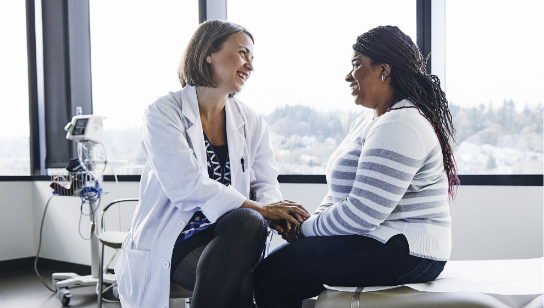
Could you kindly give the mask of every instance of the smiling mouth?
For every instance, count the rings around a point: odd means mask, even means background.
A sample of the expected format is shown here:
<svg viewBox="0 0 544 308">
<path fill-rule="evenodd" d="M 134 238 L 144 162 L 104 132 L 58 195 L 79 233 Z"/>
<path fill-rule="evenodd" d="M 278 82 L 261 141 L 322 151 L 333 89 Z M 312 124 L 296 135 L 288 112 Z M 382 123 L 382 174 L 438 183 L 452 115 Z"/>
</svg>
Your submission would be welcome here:
<svg viewBox="0 0 544 308">
<path fill-rule="evenodd" d="M 248 76 L 245 74 L 241 72 L 238 72 L 238 76 L 240 77 L 245 81 L 247 80 L 249 76 Z"/>
<path fill-rule="evenodd" d="M 353 92 L 357 89 L 359 88 L 358 84 L 351 84 L 350 87 L 351 91 Z"/>
</svg>

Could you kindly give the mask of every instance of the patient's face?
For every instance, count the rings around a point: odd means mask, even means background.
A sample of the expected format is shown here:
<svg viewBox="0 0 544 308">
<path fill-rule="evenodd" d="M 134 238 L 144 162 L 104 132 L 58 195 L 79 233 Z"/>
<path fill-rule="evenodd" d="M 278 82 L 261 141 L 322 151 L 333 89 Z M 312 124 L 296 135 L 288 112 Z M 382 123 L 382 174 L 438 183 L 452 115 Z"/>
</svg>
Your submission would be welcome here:
<svg viewBox="0 0 544 308">
<path fill-rule="evenodd" d="M 377 64 L 373 66 L 371 64 L 370 58 L 359 54 L 354 51 L 352 55 L 352 71 L 347 75 L 345 80 L 350 83 L 350 87 L 352 91 L 351 94 L 354 98 L 356 104 L 369 108 L 375 108 L 380 101 L 383 93 L 382 89 L 381 70 L 381 66 Z"/>
<path fill-rule="evenodd" d="M 220 50 L 207 57 L 207 61 L 211 67 L 211 79 L 215 86 L 227 93 L 240 92 L 245 83 L 250 76 L 253 69 L 252 63 L 254 46 L 250 37 L 244 33 L 240 33 L 231 36 L 227 39 Z"/>
</svg>

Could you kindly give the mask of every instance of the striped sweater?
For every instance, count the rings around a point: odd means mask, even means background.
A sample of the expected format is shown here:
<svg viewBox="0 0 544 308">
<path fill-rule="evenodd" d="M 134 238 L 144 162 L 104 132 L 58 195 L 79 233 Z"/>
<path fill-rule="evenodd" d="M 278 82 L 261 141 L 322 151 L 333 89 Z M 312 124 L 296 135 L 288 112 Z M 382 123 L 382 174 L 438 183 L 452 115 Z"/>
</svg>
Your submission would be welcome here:
<svg viewBox="0 0 544 308">
<path fill-rule="evenodd" d="M 389 111 L 376 119 L 374 112 L 366 112 L 353 123 L 347 136 L 330 158 L 327 165 L 326 174 L 329 191 L 322 203 L 309 219 L 302 224 L 302 232 L 306 236 L 360 235 L 374 238 L 384 243 L 396 234 L 404 234 L 408 241 L 411 255 L 442 261 L 448 260 L 451 252 L 451 220 L 448 202 L 448 181 L 443 165 L 443 158 L 439 141 L 431 124 L 414 107 Z M 414 106 L 410 101 L 404 99 L 393 107 Z"/>
</svg>

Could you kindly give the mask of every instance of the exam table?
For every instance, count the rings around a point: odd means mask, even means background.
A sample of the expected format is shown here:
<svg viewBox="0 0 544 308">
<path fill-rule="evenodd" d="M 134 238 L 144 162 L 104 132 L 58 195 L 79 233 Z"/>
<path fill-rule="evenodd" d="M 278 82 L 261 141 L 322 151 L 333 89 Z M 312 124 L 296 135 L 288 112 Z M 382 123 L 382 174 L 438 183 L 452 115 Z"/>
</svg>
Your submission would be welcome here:
<svg viewBox="0 0 544 308">
<path fill-rule="evenodd" d="M 318 298 L 314 308 L 333 308 L 344 307 L 349 308 L 353 307 L 358 308 L 413 308 L 455 308 L 472 307 L 485 308 L 489 307 L 500 308 L 539 308 L 543 307 L 543 300 L 542 295 L 506 296 L 502 296 L 473 292 L 423 292 L 417 291 L 408 287 L 401 287 L 399 288 L 374 292 L 367 292 L 359 293 L 354 297 L 354 293 L 329 290 L 322 292 Z"/>
<path fill-rule="evenodd" d="M 449 261 L 446 265 L 445 269 L 435 281 L 427 283 L 410 284 L 392 287 L 348 287 L 326 286 L 327 289 L 320 294 L 315 304 L 315 308 L 369 308 L 386 307 L 421 308 L 434 307 L 438 308 L 469 307 L 524 308 L 543 308 L 544 270 L 544 262 L 542 257 L 534 259 L 506 260 L 464 261 Z"/>
</svg>

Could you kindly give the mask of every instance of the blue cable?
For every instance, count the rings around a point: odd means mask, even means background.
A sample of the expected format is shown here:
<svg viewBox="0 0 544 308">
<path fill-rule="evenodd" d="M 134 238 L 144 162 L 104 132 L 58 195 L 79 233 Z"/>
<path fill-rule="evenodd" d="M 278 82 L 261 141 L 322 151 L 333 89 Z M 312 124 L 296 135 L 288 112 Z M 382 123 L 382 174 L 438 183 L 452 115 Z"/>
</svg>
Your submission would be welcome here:
<svg viewBox="0 0 544 308">
<path fill-rule="evenodd" d="M 78 226 L 79 233 L 81 237 L 85 240 L 90 240 L 92 237 L 92 233 L 90 238 L 85 238 L 81 233 L 81 220 L 82 216 L 91 216 L 94 222 L 94 215 L 100 205 L 101 201 L 101 193 L 102 189 L 98 180 L 95 180 L 95 187 L 87 187 L 85 184 L 80 193 L 80 197 L 82 201 L 80 208 L 80 216 Z M 89 204 L 91 211 L 88 215 L 82 211 L 85 204 Z M 93 210 L 92 203 L 98 201 L 97 205 Z"/>
</svg>

